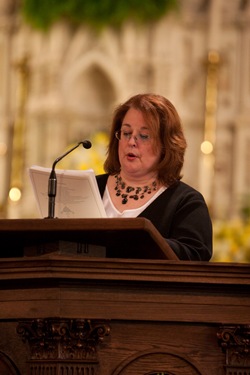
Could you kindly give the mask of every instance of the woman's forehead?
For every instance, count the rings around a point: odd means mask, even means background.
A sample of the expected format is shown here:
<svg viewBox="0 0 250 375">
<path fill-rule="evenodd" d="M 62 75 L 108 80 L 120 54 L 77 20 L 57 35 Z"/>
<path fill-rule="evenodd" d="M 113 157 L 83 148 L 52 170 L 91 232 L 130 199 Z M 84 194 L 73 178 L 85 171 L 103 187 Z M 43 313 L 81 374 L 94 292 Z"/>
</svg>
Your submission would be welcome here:
<svg viewBox="0 0 250 375">
<path fill-rule="evenodd" d="M 143 113 L 139 110 L 134 108 L 130 108 L 125 115 L 122 122 L 122 125 L 133 126 L 144 128 L 149 128 L 149 124 L 147 120 L 145 118 L 145 114 Z"/>
</svg>

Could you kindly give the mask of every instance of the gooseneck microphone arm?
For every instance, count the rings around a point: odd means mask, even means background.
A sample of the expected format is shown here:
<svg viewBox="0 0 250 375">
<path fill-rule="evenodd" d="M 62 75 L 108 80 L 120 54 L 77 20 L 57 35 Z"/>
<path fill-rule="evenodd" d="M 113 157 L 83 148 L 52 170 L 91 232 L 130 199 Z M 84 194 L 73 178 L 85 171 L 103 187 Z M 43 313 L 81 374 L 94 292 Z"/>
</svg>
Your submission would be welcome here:
<svg viewBox="0 0 250 375">
<path fill-rule="evenodd" d="M 86 140 L 85 140 L 81 142 L 80 142 L 61 156 L 56 159 L 53 163 L 51 172 L 49 177 L 48 186 L 48 217 L 46 218 L 54 218 L 55 214 L 55 201 L 57 189 L 57 179 L 55 169 L 56 164 L 67 155 L 70 153 L 82 144 L 85 149 L 89 149 L 92 145 L 90 141 Z"/>
</svg>

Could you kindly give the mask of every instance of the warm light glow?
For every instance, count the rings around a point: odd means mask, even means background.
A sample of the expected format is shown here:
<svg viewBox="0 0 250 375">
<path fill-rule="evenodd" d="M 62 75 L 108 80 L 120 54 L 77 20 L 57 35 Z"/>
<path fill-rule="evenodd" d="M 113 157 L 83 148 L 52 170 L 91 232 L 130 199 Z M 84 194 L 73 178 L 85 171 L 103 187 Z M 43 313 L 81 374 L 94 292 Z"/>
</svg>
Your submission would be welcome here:
<svg viewBox="0 0 250 375">
<path fill-rule="evenodd" d="M 202 141 L 201 148 L 202 153 L 207 154 L 211 154 L 213 151 L 213 147 L 212 143 L 208 141 L 204 141 L 203 143 Z"/>
<path fill-rule="evenodd" d="M 16 187 L 14 187 L 10 189 L 9 193 L 9 197 L 11 201 L 16 202 L 20 200 L 21 198 L 21 194 L 22 196 L 20 189 Z"/>
<path fill-rule="evenodd" d="M 7 150 L 7 146 L 4 142 L 0 142 L 0 156 L 4 156 L 6 154 Z"/>
</svg>

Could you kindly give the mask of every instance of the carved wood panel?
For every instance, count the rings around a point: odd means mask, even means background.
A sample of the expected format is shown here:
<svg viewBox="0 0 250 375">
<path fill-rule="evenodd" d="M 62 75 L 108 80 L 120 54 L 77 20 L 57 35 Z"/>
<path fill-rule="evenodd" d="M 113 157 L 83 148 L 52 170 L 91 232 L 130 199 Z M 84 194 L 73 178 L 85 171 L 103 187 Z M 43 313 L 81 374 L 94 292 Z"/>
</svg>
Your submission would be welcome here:
<svg viewBox="0 0 250 375">
<path fill-rule="evenodd" d="M 198 368 L 187 359 L 178 355 L 162 350 L 151 350 L 138 353 L 135 355 L 130 357 L 119 366 L 112 374 L 113 375 L 177 375 L 202 375 Z"/>
<path fill-rule="evenodd" d="M 250 325 L 224 325 L 219 328 L 221 329 L 217 332 L 218 342 L 222 349 L 225 354 L 225 367 L 224 365 L 226 375 L 250 375 Z"/>
<path fill-rule="evenodd" d="M 0 375 L 21 375 L 19 371 L 15 365 L 9 357 L 4 353 L 0 351 Z"/>
<path fill-rule="evenodd" d="M 30 370 L 29 375 L 40 375 L 49 374 L 72 375 L 87 374 L 96 375 L 99 364 L 97 352 L 97 346 L 101 343 L 105 336 L 109 336 L 110 330 L 108 322 L 102 321 L 83 319 L 35 319 L 20 322 L 17 327 L 17 333 L 21 336 L 23 341 L 28 343 L 30 349 L 29 368 Z"/>
</svg>

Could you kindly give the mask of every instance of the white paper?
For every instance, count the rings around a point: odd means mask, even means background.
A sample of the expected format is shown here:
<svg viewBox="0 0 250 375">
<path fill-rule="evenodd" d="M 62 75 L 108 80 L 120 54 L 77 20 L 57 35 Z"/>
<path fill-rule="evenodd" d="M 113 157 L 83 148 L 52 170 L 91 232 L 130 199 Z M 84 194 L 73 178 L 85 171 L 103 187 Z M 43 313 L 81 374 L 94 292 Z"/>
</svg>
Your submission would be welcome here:
<svg viewBox="0 0 250 375">
<path fill-rule="evenodd" d="M 103 218 L 107 217 L 100 194 L 96 180 L 95 174 L 93 169 L 83 170 L 69 170 L 55 169 L 57 181 L 57 188 L 55 200 L 55 217 L 62 218 Z M 48 184 L 51 171 L 52 169 L 34 165 L 29 168 L 29 174 L 41 217 L 48 217 Z"/>
</svg>

